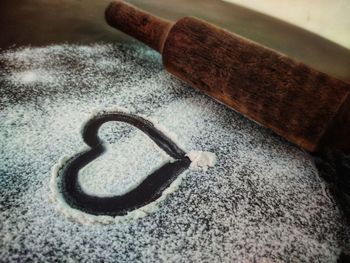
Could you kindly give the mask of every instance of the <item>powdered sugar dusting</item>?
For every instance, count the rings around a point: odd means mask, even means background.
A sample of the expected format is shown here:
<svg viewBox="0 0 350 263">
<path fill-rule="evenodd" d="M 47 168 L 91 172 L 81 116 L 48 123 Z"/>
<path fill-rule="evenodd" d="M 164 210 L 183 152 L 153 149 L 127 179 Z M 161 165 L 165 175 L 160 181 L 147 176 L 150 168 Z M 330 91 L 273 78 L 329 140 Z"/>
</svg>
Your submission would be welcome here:
<svg viewBox="0 0 350 263">
<path fill-rule="evenodd" d="M 163 70 L 159 56 L 145 48 L 105 45 L 82 46 L 59 45 L 40 48 L 27 48 L 3 52 L 0 56 L 0 159 L 0 186 L 2 194 L 0 201 L 0 259 L 9 262 L 39 261 L 178 262 L 335 262 L 340 252 L 350 247 L 350 231 L 332 198 L 324 195 L 325 190 L 309 155 L 255 124 L 176 80 Z M 56 177 L 51 177 L 52 168 L 62 156 L 72 156 L 87 147 L 81 139 L 80 126 L 94 113 L 93 109 L 104 110 L 113 107 L 122 107 L 134 114 L 145 116 L 174 134 L 177 142 L 187 149 L 214 152 L 218 158 L 216 164 L 205 172 L 201 170 L 189 170 L 174 183 L 178 190 L 167 189 L 168 197 L 158 204 L 157 208 L 150 206 L 129 221 L 116 221 L 107 225 L 98 224 L 86 225 L 66 218 L 56 208 L 66 210 L 68 216 L 75 216 L 70 207 L 58 206 L 50 201 L 50 184 Z M 140 134 L 128 126 L 108 124 L 101 129 L 101 138 L 110 144 L 121 145 L 137 141 Z M 154 154 L 151 160 L 163 161 L 162 155 L 150 146 L 144 146 Z M 105 185 L 99 191 L 103 194 L 124 190 Z M 83 217 L 77 213 L 84 223 L 95 223 L 90 214 Z M 43 78 L 37 76 L 37 72 L 44 72 Z"/>
</svg>

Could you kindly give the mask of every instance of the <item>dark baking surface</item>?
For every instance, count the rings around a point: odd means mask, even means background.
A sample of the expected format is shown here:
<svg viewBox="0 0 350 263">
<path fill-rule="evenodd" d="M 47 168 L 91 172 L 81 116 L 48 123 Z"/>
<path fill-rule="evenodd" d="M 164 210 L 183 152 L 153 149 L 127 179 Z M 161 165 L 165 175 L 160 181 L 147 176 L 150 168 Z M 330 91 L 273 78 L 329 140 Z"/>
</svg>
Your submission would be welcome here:
<svg viewBox="0 0 350 263">
<path fill-rule="evenodd" d="M 248 10 L 244 8 L 219 1 L 206 0 L 190 1 L 181 0 L 176 2 L 176 9 L 173 2 L 156 0 L 146 1 L 130 1 L 130 2 L 145 9 L 170 19 L 176 19 L 186 15 L 193 15 L 207 20 L 241 35 L 284 53 L 319 70 L 346 81 L 350 81 L 350 51 L 338 45 L 313 34 L 277 20 Z M 103 11 L 109 1 L 52 1 L 36 0 L 32 1 L 26 0 L 20 1 L 2 0 L 0 4 L 0 28 L 1 32 L 0 45 L 1 50 L 22 46 L 44 46 L 57 43 L 79 43 L 83 44 L 99 42 L 133 42 L 130 38 L 108 27 L 103 19 Z"/>
<path fill-rule="evenodd" d="M 259 262 L 265 259 L 269 262 L 335 262 L 342 250 L 349 247 L 350 233 L 334 200 L 330 195 L 328 188 L 319 178 L 310 155 L 224 106 L 181 83 L 164 71 L 157 54 L 141 46 L 101 45 L 55 45 L 42 48 L 27 48 L 3 52 L 1 59 L 4 67 L 0 72 L 0 82 L 3 89 L 0 129 L 1 145 L 0 186 L 2 193 L 0 200 L 0 239 L 3 244 L 0 254 L 8 262 L 43 261 L 63 261 L 73 259 L 78 261 L 133 262 L 235 262 Z M 90 120 L 95 108 L 99 112 L 109 108 L 124 107 L 141 116 L 146 116 L 180 136 L 178 143 L 188 149 L 210 150 L 218 156 L 218 164 L 204 172 L 187 171 L 186 177 L 176 191 L 160 204 L 159 210 L 145 217 L 125 223 L 119 223 L 84 225 L 84 218 L 68 218 L 60 212 L 57 202 L 52 203 L 54 178 L 57 164 L 64 164 L 63 156 L 71 157 L 85 149 L 86 145 L 79 130 L 84 121 Z M 106 142 L 114 141 L 119 148 L 119 138 L 125 138 L 125 147 L 130 142 L 131 151 L 126 150 L 126 157 L 130 159 L 134 152 L 132 137 L 123 137 L 120 129 L 108 129 L 107 135 L 99 134 Z M 115 151 L 117 162 L 128 166 L 128 161 Z M 144 155 L 137 155 L 137 160 L 143 160 Z"/>
</svg>

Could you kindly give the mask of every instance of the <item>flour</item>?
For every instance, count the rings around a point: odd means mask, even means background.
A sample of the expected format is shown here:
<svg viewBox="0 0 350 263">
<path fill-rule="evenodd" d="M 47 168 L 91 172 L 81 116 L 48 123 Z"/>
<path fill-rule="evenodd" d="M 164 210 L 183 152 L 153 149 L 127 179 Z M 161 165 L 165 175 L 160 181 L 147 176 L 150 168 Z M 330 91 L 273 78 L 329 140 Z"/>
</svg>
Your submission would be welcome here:
<svg viewBox="0 0 350 263">
<path fill-rule="evenodd" d="M 63 45 L 2 51 L 0 55 L 0 188 L 0 259 L 7 262 L 42 261 L 164 262 L 335 262 L 340 252 L 350 247 L 350 232 L 339 209 L 331 196 L 323 195 L 330 190 L 321 183 L 311 158 L 308 154 L 254 123 L 185 85 L 165 72 L 158 55 L 146 48 L 102 44 L 90 46 Z M 192 157 L 197 156 L 190 150 L 216 153 L 216 164 L 206 171 L 188 169 L 162 194 L 163 200 L 137 211 L 127 220 L 93 218 L 67 206 L 52 186 L 58 177 L 51 177 L 53 166 L 57 175 L 61 156 L 71 157 L 87 148 L 79 129 L 94 113 L 93 109 L 104 110 L 112 107 L 125 108 L 134 114 L 146 117 L 163 127 Z M 139 183 L 145 174 L 169 159 L 142 134 L 130 126 L 117 123 L 105 123 L 98 134 L 110 149 L 96 163 L 92 162 L 80 176 L 85 190 L 107 196 L 130 189 Z M 102 168 L 114 156 L 124 165 L 129 162 L 125 156 L 135 156 L 141 163 L 134 162 L 136 170 L 115 166 L 109 169 L 121 171 L 110 179 Z M 100 184 L 94 184 L 92 174 L 99 170 Z M 145 143 L 143 147 L 133 147 L 136 142 Z M 122 180 L 126 188 L 118 186 L 117 180 Z M 55 202 L 48 201 L 53 190 Z M 106 225 L 94 223 L 104 221 Z M 151 153 L 147 157 L 143 151 Z"/>
<path fill-rule="evenodd" d="M 15 82 L 23 84 L 30 84 L 41 83 L 45 83 L 49 84 L 53 79 L 45 70 L 27 70 L 29 71 L 25 71 L 13 74 L 13 75 L 9 77 L 11 78 L 12 82 Z"/>
<path fill-rule="evenodd" d="M 122 195 L 134 189 L 150 174 L 165 163 L 173 161 L 174 160 L 165 153 L 151 140 L 141 132 L 134 131 L 134 135 L 129 137 L 124 138 L 118 142 L 113 144 L 108 144 L 106 148 L 106 153 L 90 163 L 80 171 L 78 179 L 83 191 L 88 194 L 103 197 L 108 197 L 116 195 Z"/>
<path fill-rule="evenodd" d="M 192 162 L 190 166 L 190 169 L 197 170 L 207 171 L 209 167 L 213 167 L 214 166 L 216 161 L 216 155 L 210 152 L 196 151 L 191 151 L 185 156 L 188 156 Z"/>
<path fill-rule="evenodd" d="M 71 207 L 67 204 L 58 188 L 58 182 L 57 177 L 60 176 L 60 168 L 64 166 L 68 158 L 63 157 L 52 169 L 52 174 L 50 184 L 49 184 L 51 192 L 50 199 L 53 202 L 57 204 L 57 210 L 65 216 L 78 222 L 85 225 L 99 224 L 124 223 L 128 221 L 136 220 L 144 217 L 151 213 L 155 212 L 158 208 L 158 204 L 166 199 L 168 195 L 177 190 L 185 174 L 179 175 L 169 187 L 164 191 L 163 190 L 162 196 L 155 201 L 148 204 L 138 209 L 131 211 L 127 215 L 123 216 L 118 216 L 114 217 L 110 216 L 97 216 L 86 213 Z M 83 190 L 93 195 L 102 197 L 109 196 L 109 195 L 99 193 L 101 187 L 98 183 L 102 184 L 106 183 L 100 179 L 95 180 L 87 179 L 81 179 L 80 183 L 83 188 Z M 89 192 L 90 189 L 86 190 L 86 186 L 84 189 L 84 184 L 91 183 L 91 181 L 94 182 L 92 187 L 93 191 Z M 105 175 L 107 174 L 99 172 L 99 173 L 93 175 L 97 176 Z M 124 190 L 120 195 L 127 191 L 130 191 L 131 189 Z M 112 195 L 117 195 L 114 191 Z"/>
<path fill-rule="evenodd" d="M 87 194 L 99 197 L 111 197 L 125 194 L 134 189 L 151 173 L 166 163 L 176 161 L 157 146 L 148 136 L 127 124 L 110 122 L 103 125 L 103 129 L 99 129 L 99 137 L 104 138 L 105 147 L 107 148 L 106 153 L 87 165 L 79 172 L 78 181 L 81 188 Z M 179 175 L 177 179 L 164 191 L 161 197 L 149 204 L 133 211 L 124 216 L 111 217 L 109 216 L 94 216 L 72 208 L 66 203 L 58 187 L 59 183 L 57 177 L 61 176 L 60 171 L 65 165 L 69 157 L 63 157 L 53 169 L 50 183 L 51 195 L 51 200 L 58 203 L 58 210 L 66 216 L 84 224 L 100 223 L 105 224 L 136 219 L 141 218 L 157 210 L 159 202 L 164 201 L 168 195 L 177 190 L 186 173 Z M 206 171 L 209 167 L 213 167 L 215 162 L 215 154 L 207 152 L 197 151 L 192 151 L 187 154 L 192 162 L 189 169 Z M 99 112 L 96 108 L 89 119 L 109 112 L 121 112 L 130 113 L 128 109 L 114 108 Z M 152 123 L 156 128 L 176 142 L 176 135 L 157 123 Z M 112 135 L 120 135 L 119 140 L 115 140 Z M 106 142 L 112 143 L 109 146 Z"/>
</svg>

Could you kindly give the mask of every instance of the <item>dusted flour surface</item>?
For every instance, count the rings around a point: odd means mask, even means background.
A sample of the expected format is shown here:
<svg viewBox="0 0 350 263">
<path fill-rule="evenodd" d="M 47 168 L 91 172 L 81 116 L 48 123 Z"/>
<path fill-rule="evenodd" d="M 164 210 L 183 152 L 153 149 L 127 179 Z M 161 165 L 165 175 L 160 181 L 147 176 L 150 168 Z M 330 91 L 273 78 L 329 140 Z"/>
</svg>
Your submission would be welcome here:
<svg viewBox="0 0 350 263">
<path fill-rule="evenodd" d="M 111 197 L 125 194 L 134 189 L 145 180 L 147 176 L 165 164 L 175 161 L 152 140 L 145 134 L 133 126 L 120 122 L 111 121 L 104 124 L 98 132 L 98 136 L 105 148 L 105 152 L 80 170 L 78 176 L 78 181 L 79 185 L 84 192 L 93 196 L 104 197 Z M 137 209 L 130 211 L 125 215 L 115 217 L 103 215 L 96 216 L 70 207 L 65 200 L 60 190 L 60 186 L 62 174 L 62 169 L 71 157 L 63 156 L 53 168 L 50 184 L 51 194 L 50 199 L 57 204 L 57 209 L 67 217 L 83 224 L 93 224 L 97 223 L 106 224 L 138 219 L 144 217 L 153 212 L 157 211 L 159 203 L 163 201 L 172 193 L 177 190 L 187 172 L 182 172 L 162 193 L 160 197 L 153 201 Z M 198 151 L 192 151 L 188 153 L 193 161 L 189 169 L 202 170 L 206 170 L 214 165 L 215 154 L 213 153 Z M 172 138 L 172 142 L 176 143 L 177 138 L 175 134 L 167 130 L 162 126 L 156 122 L 152 124 L 165 135 Z M 128 110 L 117 108 L 113 108 L 94 113 L 90 118 L 109 112 L 129 112 Z"/>
<path fill-rule="evenodd" d="M 167 162 L 174 160 L 162 150 L 146 135 L 134 127 L 124 123 L 109 122 L 103 125 L 99 132 L 99 136 L 102 140 L 105 136 L 105 142 L 115 139 L 113 135 L 119 134 L 120 139 L 115 142 L 106 145 L 106 152 L 93 161 L 88 164 L 79 172 L 78 181 L 83 191 L 88 194 L 103 197 L 109 197 L 117 195 L 123 195 L 137 187 L 147 176 Z M 124 131 L 120 131 L 117 126 L 124 127 Z"/>
<path fill-rule="evenodd" d="M 328 193 L 328 189 L 320 179 L 309 155 L 270 132 L 181 83 L 163 70 L 159 56 L 145 48 L 104 45 L 72 46 L 65 45 L 3 51 L 0 55 L 0 191 L 0 259 L 7 262 L 42 261 L 167 262 L 293 262 L 335 262 L 341 250 L 349 249 L 349 229 L 332 197 Z M 177 135 L 177 139 L 188 151 L 193 150 L 213 152 L 218 157 L 215 166 L 207 170 L 188 170 L 178 189 L 161 202 L 157 211 L 139 219 L 105 225 L 100 224 L 83 225 L 62 215 L 57 209 L 56 204 L 49 201 L 51 169 L 62 156 L 72 156 L 86 147 L 80 135 L 80 125 L 89 118 L 96 108 L 101 110 L 113 107 L 127 108 L 132 113 L 149 117 Z M 141 134 L 118 122 L 101 126 L 101 138 L 110 143 L 130 145 Z M 115 178 L 109 185 L 105 181 L 98 190 L 86 180 L 85 189 L 107 195 L 114 191 L 126 190 L 118 187 L 116 181 L 123 178 Z M 136 156 L 140 161 L 155 157 L 161 163 L 163 157 L 146 145 L 155 156 Z M 98 163 L 92 163 L 81 177 L 89 178 L 90 172 L 99 170 Z M 131 129 L 128 133 L 120 133 L 121 129 Z M 115 153 L 119 159 L 120 152 Z"/>
<path fill-rule="evenodd" d="M 186 155 L 191 161 L 190 169 L 194 170 L 198 170 L 207 171 L 209 167 L 213 167 L 215 165 L 216 161 L 216 157 L 214 153 L 201 151 L 191 151 L 186 154 Z"/>
</svg>

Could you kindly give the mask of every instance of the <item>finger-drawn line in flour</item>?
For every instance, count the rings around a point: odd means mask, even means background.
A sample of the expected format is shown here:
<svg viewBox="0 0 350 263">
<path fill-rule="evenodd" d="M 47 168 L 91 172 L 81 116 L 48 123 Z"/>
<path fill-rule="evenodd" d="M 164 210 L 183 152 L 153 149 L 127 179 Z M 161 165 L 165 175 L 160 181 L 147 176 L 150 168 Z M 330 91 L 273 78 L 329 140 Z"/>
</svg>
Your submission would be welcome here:
<svg viewBox="0 0 350 263">
<path fill-rule="evenodd" d="M 122 216 L 131 211 L 146 205 L 159 198 L 164 190 L 184 171 L 191 165 L 191 160 L 186 156 L 186 152 L 180 148 L 167 136 L 155 127 L 153 123 L 141 117 L 124 112 L 106 112 L 91 119 L 83 126 L 82 135 L 84 142 L 91 148 L 87 151 L 80 153 L 69 159 L 61 169 L 60 174 L 61 178 L 60 183 L 61 192 L 63 197 L 69 206 L 87 213 L 95 215 Z M 152 173 L 134 189 L 122 195 L 107 197 L 99 197 L 87 194 L 81 188 L 78 181 L 78 173 L 82 168 L 105 152 L 105 147 L 103 142 L 98 136 L 98 130 L 105 122 L 115 121 L 127 123 L 137 128 L 143 132 L 157 144 L 157 145 L 176 161 L 168 162 Z"/>
</svg>

